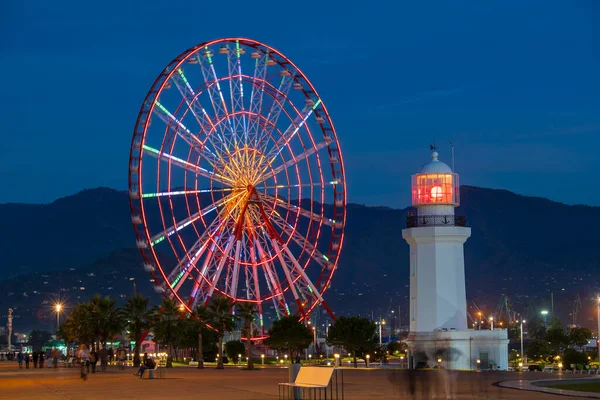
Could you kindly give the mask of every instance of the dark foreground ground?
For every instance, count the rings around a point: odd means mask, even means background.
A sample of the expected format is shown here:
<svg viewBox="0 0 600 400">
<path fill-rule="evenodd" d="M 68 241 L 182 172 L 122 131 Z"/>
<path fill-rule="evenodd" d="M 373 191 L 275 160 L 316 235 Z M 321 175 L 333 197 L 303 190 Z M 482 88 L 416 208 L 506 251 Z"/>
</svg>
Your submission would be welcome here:
<svg viewBox="0 0 600 400">
<path fill-rule="evenodd" d="M 230 367 L 220 371 L 210 368 L 202 370 L 186 367 L 181 367 L 167 370 L 163 379 L 147 380 L 138 380 L 132 375 L 135 371 L 131 368 L 122 372 L 111 366 L 106 373 L 90 374 L 87 381 L 80 380 L 78 368 L 38 369 L 18 370 L 15 364 L 0 363 L 0 399 L 78 399 L 108 399 L 112 400 L 123 399 L 276 399 L 278 394 L 277 383 L 287 381 L 287 368 L 268 368 L 251 371 Z M 558 376 L 539 373 L 479 372 L 458 372 L 454 376 L 434 371 L 422 371 L 413 377 L 415 397 L 410 396 L 411 380 L 406 370 L 357 370 L 345 369 L 344 373 L 345 399 L 446 399 L 522 399 L 533 400 L 555 398 L 559 400 L 572 397 L 551 395 L 544 393 L 528 392 L 494 386 L 495 382 L 508 380 L 556 378 Z M 446 389 L 448 382 L 453 382 L 454 391 L 447 396 Z"/>
</svg>

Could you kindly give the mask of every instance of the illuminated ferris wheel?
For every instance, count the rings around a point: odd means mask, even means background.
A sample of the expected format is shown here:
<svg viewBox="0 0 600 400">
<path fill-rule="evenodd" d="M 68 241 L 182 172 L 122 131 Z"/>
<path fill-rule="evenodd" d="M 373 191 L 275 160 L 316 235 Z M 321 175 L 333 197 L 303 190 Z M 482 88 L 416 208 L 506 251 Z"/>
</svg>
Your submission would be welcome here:
<svg viewBox="0 0 600 400">
<path fill-rule="evenodd" d="M 203 43 L 187 50 L 171 61 L 154 82 L 144 101 L 137 119 L 130 152 L 129 189 L 132 217 L 146 270 L 152 273 L 156 291 L 174 298 L 190 311 L 215 295 L 226 296 L 237 302 L 253 302 L 257 304 L 259 319 L 257 337 L 264 334 L 263 315 L 278 317 L 295 314 L 305 317 L 320 303 L 332 314 L 322 298 L 336 269 L 342 244 L 346 213 L 346 195 L 343 163 L 335 130 L 324 104 L 307 78 L 289 59 L 273 48 L 251 39 L 229 38 Z"/>
</svg>

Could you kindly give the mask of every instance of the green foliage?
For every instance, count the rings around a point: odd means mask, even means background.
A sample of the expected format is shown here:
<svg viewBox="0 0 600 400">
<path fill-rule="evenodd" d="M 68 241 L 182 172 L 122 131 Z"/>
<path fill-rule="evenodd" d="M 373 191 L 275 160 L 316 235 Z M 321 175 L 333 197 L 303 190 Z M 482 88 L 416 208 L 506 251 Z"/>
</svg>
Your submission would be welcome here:
<svg viewBox="0 0 600 400">
<path fill-rule="evenodd" d="M 247 347 L 248 369 L 253 369 L 253 362 L 251 348 L 252 350 L 252 343 L 251 338 L 253 333 L 252 330 L 252 323 L 257 312 L 257 309 L 255 303 L 247 302 L 241 302 L 237 304 L 237 313 L 238 317 L 242 320 L 242 333 L 247 339 Z"/>
<path fill-rule="evenodd" d="M 196 345 L 197 351 L 197 358 L 198 364 L 197 368 L 201 369 L 204 368 L 204 357 L 205 337 L 204 333 L 207 329 L 207 322 L 210 317 L 209 313 L 207 309 L 204 305 L 198 305 L 194 311 L 194 316 L 196 323 L 197 336 L 198 344 Z"/>
<path fill-rule="evenodd" d="M 354 366 L 357 367 L 357 357 L 363 358 L 365 354 L 372 352 L 377 347 L 377 340 L 376 327 L 375 323 L 365 318 L 357 317 L 345 317 L 343 316 L 338 318 L 336 322 L 330 327 L 327 339 L 327 344 L 335 346 L 340 346 L 353 354 L 354 362 Z"/>
<path fill-rule="evenodd" d="M 525 352 L 528 358 L 534 360 L 545 359 L 551 356 L 552 354 L 551 350 L 547 342 L 543 340 L 533 340 L 528 343 Z"/>
<path fill-rule="evenodd" d="M 546 328 L 543 319 L 537 316 L 532 316 L 527 321 L 527 329 L 526 329 L 528 337 L 535 340 L 544 340 L 546 335 Z"/>
<path fill-rule="evenodd" d="M 566 333 L 563 328 L 556 326 L 550 327 L 547 331 L 545 340 L 548 342 L 550 350 L 555 354 L 559 352 L 561 348 L 566 347 L 569 343 L 569 339 Z"/>
<path fill-rule="evenodd" d="M 587 344 L 589 340 L 593 337 L 592 333 L 589 329 L 585 328 L 581 328 L 575 327 L 576 328 L 571 328 L 568 334 L 568 340 L 569 344 L 574 346 L 581 347 Z"/>
<path fill-rule="evenodd" d="M 309 347 L 313 339 L 313 332 L 305 325 L 299 321 L 300 316 L 288 316 L 273 322 L 272 327 L 268 330 L 269 336 L 265 341 L 265 345 L 272 349 L 286 353 L 292 359 L 294 351 L 298 353 Z"/>
<path fill-rule="evenodd" d="M 169 346 L 169 353 L 167 357 L 167 367 L 172 367 L 172 350 L 181 328 L 181 321 L 180 323 L 181 312 L 173 299 L 168 298 L 163 301 L 159 314 L 158 314 L 153 327 L 154 339 L 158 342 Z"/>
<path fill-rule="evenodd" d="M 245 352 L 245 347 L 242 342 L 237 340 L 233 340 L 225 343 L 225 350 L 227 357 L 231 360 L 236 362 L 240 361 L 239 355 L 243 355 Z"/>
<path fill-rule="evenodd" d="M 138 367 L 140 364 L 140 348 L 142 335 L 150 328 L 155 317 L 156 312 L 156 308 L 149 308 L 149 299 L 145 298 L 141 295 L 135 295 L 127 300 L 127 302 L 120 310 L 121 316 L 125 322 L 125 326 L 128 331 L 129 338 L 135 340 L 134 355 L 134 366 Z"/>
<path fill-rule="evenodd" d="M 49 332 L 41 330 L 33 330 L 30 334 L 29 338 L 29 342 L 30 342 L 34 350 L 39 350 L 52 339 L 52 334 Z"/>
<path fill-rule="evenodd" d="M 217 369 L 223 369 L 223 337 L 226 332 L 231 332 L 236 326 L 236 317 L 232 315 L 232 309 L 233 305 L 229 298 L 223 297 L 213 297 L 212 300 L 207 309 L 209 317 L 210 325 L 214 327 L 217 331 L 219 354 L 217 365 Z"/>
<path fill-rule="evenodd" d="M 573 365 L 580 364 L 587 364 L 588 360 L 584 353 L 578 351 L 574 349 L 566 349 L 563 354 L 562 360 L 564 367 L 569 368 Z"/>
<path fill-rule="evenodd" d="M 91 315 L 91 319 L 89 322 L 94 333 L 94 339 L 99 341 L 104 345 L 116 335 L 120 333 L 124 328 L 125 322 L 120 313 L 116 307 L 116 301 L 107 296 L 103 297 L 97 295 L 89 301 Z"/>
<path fill-rule="evenodd" d="M 60 327 L 58 333 L 60 337 L 68 343 L 76 342 L 80 344 L 91 344 L 96 338 L 92 321 L 92 306 L 88 303 L 83 303 L 75 306 L 67 318 Z"/>
<path fill-rule="evenodd" d="M 386 347 L 386 349 L 389 353 L 391 355 L 397 355 L 403 353 L 406 348 L 405 344 L 401 342 L 389 342 Z"/>
</svg>

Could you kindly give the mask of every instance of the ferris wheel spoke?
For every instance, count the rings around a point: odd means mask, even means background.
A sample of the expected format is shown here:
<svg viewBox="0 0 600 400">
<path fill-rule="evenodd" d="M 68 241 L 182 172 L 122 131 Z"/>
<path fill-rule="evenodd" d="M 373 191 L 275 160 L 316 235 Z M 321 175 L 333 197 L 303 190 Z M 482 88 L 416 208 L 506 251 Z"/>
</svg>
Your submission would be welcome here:
<svg viewBox="0 0 600 400">
<path fill-rule="evenodd" d="M 255 144 L 257 148 L 264 148 L 268 142 L 268 139 L 277 123 L 281 112 L 286 101 L 294 80 L 291 76 L 283 76 L 272 103 L 269 113 L 267 114 L 266 121 L 260 135 L 256 140 Z"/>
<path fill-rule="evenodd" d="M 227 121 L 228 128 L 225 128 L 224 124 L 219 124 L 217 125 L 224 140 L 226 140 L 228 131 L 230 134 L 229 146 L 235 149 L 237 140 L 230 116 L 227 110 L 226 104 L 214 66 L 212 58 L 212 52 L 206 45 L 205 48 L 202 52 L 202 56 L 198 55 L 198 59 L 205 82 L 208 84 L 208 90 L 215 115 L 215 120 L 219 120 L 223 115 Z"/>
<path fill-rule="evenodd" d="M 171 78 L 182 97 L 185 101 L 190 111 L 195 118 L 201 130 L 206 136 L 206 138 L 213 148 L 216 157 L 220 158 L 223 153 L 229 151 L 223 141 L 215 143 L 212 133 L 214 132 L 218 135 L 216 132 L 215 127 L 205 109 L 200 104 L 200 98 L 196 93 L 189 83 L 181 68 L 178 68 L 177 74 L 173 74 Z M 214 168 L 214 160 L 210 160 L 211 164 Z"/>
<path fill-rule="evenodd" d="M 171 226 L 165 230 L 151 237 L 150 246 L 154 246 L 175 233 L 188 226 L 200 218 L 204 216 L 217 209 L 217 207 L 229 201 L 236 197 L 228 196 L 220 199 L 199 211 L 189 216 L 175 225 Z"/>
<path fill-rule="evenodd" d="M 260 129 L 260 117 L 262 109 L 263 96 L 265 88 L 265 81 L 267 69 L 267 55 L 263 53 L 255 53 L 259 56 L 255 60 L 255 65 L 252 83 L 252 88 L 248 120 L 249 118 L 248 133 L 250 140 L 255 142 L 254 144 L 256 148 L 256 143 Z"/>
<path fill-rule="evenodd" d="M 210 238 L 215 235 L 222 225 L 222 223 L 216 218 L 207 228 L 203 234 L 200 237 L 181 259 L 177 266 L 167 275 L 167 279 L 170 286 L 176 285 L 183 275 L 178 279 L 175 277 L 181 274 L 185 274 L 189 273 L 190 268 L 198 259 L 210 244 Z M 185 268 L 181 267 L 187 262 L 188 262 Z M 191 254 L 195 254 L 192 257 Z"/>
<path fill-rule="evenodd" d="M 246 114 L 244 111 L 244 96 L 241 63 L 241 48 L 238 40 L 233 51 L 228 51 L 228 66 L 230 91 L 231 111 L 233 122 L 233 127 L 236 137 L 238 137 L 238 135 L 243 138 L 244 143 L 247 143 L 248 133 L 246 119 Z"/>
<path fill-rule="evenodd" d="M 173 191 L 166 192 L 150 193 L 143 193 L 141 197 L 144 198 L 149 198 L 169 196 L 187 195 L 194 194 L 206 193 L 225 192 L 229 192 L 235 189 L 231 188 L 216 188 L 214 189 L 191 190 Z"/>
<path fill-rule="evenodd" d="M 173 132 L 178 136 L 201 156 L 205 158 L 214 168 L 218 158 L 216 154 L 210 149 L 179 120 L 171 113 L 159 102 L 155 101 L 154 113 L 167 125 L 168 131 Z"/>
<path fill-rule="evenodd" d="M 326 267 L 330 262 L 329 258 L 319 251 L 313 244 L 309 242 L 301 235 L 288 223 L 280 217 L 275 216 L 272 220 L 273 224 L 276 226 L 301 248 L 306 249 L 311 258 L 318 264 L 322 267 Z"/>
<path fill-rule="evenodd" d="M 233 246 L 235 237 L 234 236 L 230 236 L 226 247 L 222 255 L 217 268 L 215 274 L 212 279 L 211 285 L 207 294 L 207 299 L 211 297 L 218 282 L 224 266 L 229 256 L 230 251 Z"/>
<path fill-rule="evenodd" d="M 287 305 L 282 287 L 278 277 L 275 271 L 274 265 L 268 260 L 268 256 L 258 239 L 254 240 L 258 249 L 260 258 L 269 290 L 273 295 L 272 301 L 273 299 L 274 306 L 279 318 L 283 315 L 283 316 L 291 314 L 288 305 Z"/>
<path fill-rule="evenodd" d="M 292 155 L 292 158 L 284 163 L 274 168 L 267 173 L 261 176 L 260 183 L 278 174 L 291 166 L 295 165 L 304 160 L 308 158 L 329 145 L 329 143 L 325 142 L 321 142 L 310 148 L 301 153 L 296 155 Z M 276 158 L 272 159 L 273 162 Z M 271 165 L 272 161 L 268 164 Z"/>
<path fill-rule="evenodd" d="M 326 218 L 321 215 L 316 214 L 310 211 L 289 203 L 287 203 L 282 200 L 266 194 L 262 194 L 261 197 L 272 202 L 277 202 L 277 207 L 281 207 L 295 214 L 300 215 L 324 225 L 331 227 L 335 224 L 334 220 Z M 266 207 L 276 212 L 274 208 L 268 205 Z"/>
<path fill-rule="evenodd" d="M 281 250 L 275 238 L 271 238 L 271 242 L 274 249 L 280 262 L 281 266 L 295 301 L 301 312 L 304 318 L 306 316 L 304 308 L 296 287 L 292 278 L 291 273 L 284 258 Z"/>
<path fill-rule="evenodd" d="M 179 158 L 158 150 L 144 144 L 143 148 L 145 153 L 161 160 L 172 164 L 192 173 L 218 182 L 226 186 L 230 186 L 235 183 L 230 178 L 198 166 Z"/>
<path fill-rule="evenodd" d="M 270 166 L 276 158 L 281 152 L 295 136 L 304 125 L 315 109 L 319 105 L 320 101 L 319 99 L 313 106 L 306 105 L 302 111 L 283 133 L 281 137 L 275 142 L 265 157 Z"/>
</svg>

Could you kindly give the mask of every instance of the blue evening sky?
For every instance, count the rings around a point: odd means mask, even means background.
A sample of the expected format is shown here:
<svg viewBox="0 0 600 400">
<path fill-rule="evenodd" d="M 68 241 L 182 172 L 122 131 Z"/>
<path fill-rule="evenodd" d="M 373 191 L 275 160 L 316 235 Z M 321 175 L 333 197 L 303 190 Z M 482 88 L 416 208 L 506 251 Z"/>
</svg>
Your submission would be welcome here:
<svg viewBox="0 0 600 400">
<path fill-rule="evenodd" d="M 464 184 L 507 189 L 523 194 L 547 197 L 561 202 L 600 205 L 599 151 L 600 136 L 600 1 L 322 1 L 312 2 L 222 1 L 22 1 L 3 1 L 0 6 L 0 140 L 0 202 L 47 202 L 86 188 L 101 186 L 126 189 L 130 137 L 142 100 L 156 76 L 171 59 L 187 48 L 212 38 L 242 36 L 269 43 L 293 60 L 313 82 L 331 113 L 339 135 L 346 166 L 350 202 L 401 207 L 409 205 L 410 175 L 429 158 L 428 145 L 436 138 L 441 159 L 450 162 L 449 140 L 456 144 L 456 168 Z"/>
</svg>

